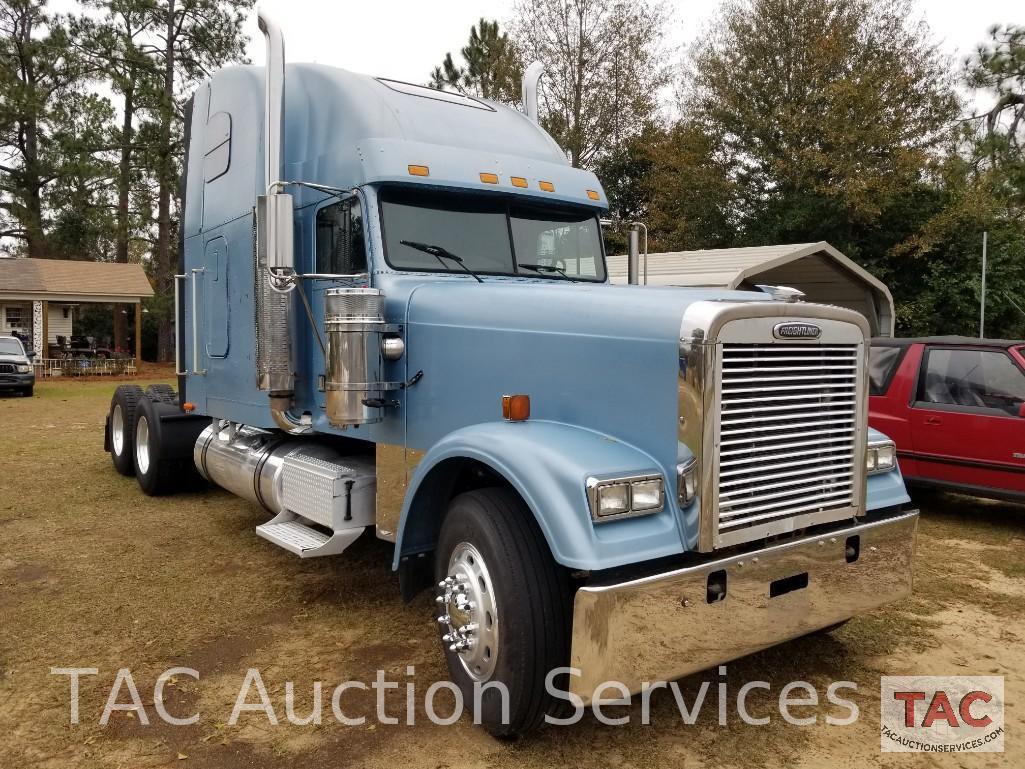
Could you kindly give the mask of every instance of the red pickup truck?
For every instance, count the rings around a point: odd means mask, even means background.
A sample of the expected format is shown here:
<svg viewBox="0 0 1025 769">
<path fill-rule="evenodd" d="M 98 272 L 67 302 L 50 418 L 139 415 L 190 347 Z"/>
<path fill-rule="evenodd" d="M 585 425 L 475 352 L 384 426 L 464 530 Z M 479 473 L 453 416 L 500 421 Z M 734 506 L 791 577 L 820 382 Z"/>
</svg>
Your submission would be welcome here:
<svg viewBox="0 0 1025 769">
<path fill-rule="evenodd" d="M 936 486 L 987 497 L 1025 501 L 1025 341 L 983 340 L 965 337 L 932 337 L 913 339 L 873 339 L 870 357 L 870 425 L 894 440 L 901 470 L 909 484 Z"/>
</svg>

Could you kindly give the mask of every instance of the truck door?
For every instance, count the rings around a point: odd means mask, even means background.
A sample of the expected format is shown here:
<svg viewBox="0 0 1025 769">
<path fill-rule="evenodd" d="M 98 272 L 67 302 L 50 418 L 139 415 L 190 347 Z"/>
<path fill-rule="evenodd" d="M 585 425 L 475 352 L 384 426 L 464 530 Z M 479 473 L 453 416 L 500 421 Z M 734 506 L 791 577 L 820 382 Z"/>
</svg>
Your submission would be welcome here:
<svg viewBox="0 0 1025 769">
<path fill-rule="evenodd" d="M 227 240 L 223 237 L 217 237 L 206 243 L 202 277 L 203 299 L 203 311 L 200 320 L 201 333 L 206 336 L 206 355 L 213 358 L 225 358 L 229 353 L 229 309 Z"/>
<path fill-rule="evenodd" d="M 1025 417 L 1021 416 L 1025 402 L 1025 372 L 1002 348 L 929 346 L 925 352 L 917 384 L 916 397 L 911 409 L 912 437 L 919 477 L 952 485 L 1025 494 Z"/>
</svg>

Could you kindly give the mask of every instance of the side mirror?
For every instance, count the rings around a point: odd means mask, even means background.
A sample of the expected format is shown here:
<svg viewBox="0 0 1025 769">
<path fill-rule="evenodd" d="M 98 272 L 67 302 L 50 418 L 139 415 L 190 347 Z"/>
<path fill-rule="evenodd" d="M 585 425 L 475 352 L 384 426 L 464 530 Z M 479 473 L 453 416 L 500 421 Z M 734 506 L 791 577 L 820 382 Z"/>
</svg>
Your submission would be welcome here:
<svg viewBox="0 0 1025 769">
<path fill-rule="evenodd" d="M 257 202 L 257 225 L 258 253 L 271 273 L 294 273 L 294 234 L 293 201 L 292 194 L 277 193 L 258 197 Z"/>
<path fill-rule="evenodd" d="M 26 357 L 31 360 L 35 358 L 36 357 L 36 353 L 34 350 L 30 349 L 26 351 Z"/>
</svg>

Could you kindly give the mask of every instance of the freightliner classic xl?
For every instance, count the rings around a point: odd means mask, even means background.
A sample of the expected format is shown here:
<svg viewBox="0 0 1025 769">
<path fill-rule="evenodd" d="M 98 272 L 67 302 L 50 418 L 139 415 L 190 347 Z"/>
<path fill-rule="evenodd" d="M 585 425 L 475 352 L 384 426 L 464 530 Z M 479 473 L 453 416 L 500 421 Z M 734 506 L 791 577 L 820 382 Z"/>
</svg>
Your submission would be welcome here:
<svg viewBox="0 0 1025 769">
<path fill-rule="evenodd" d="M 867 427 L 867 323 L 850 309 L 777 299 L 770 293 L 615 286 L 608 282 L 600 220 L 608 202 L 595 175 L 572 167 L 537 121 L 538 64 L 524 74 L 523 109 L 324 66 L 285 63 L 282 33 L 262 14 L 268 66 L 229 66 L 202 84 L 189 105 L 185 191 L 177 301 L 178 389 L 119 386 L 107 420 L 106 443 L 116 468 L 151 494 L 174 492 L 191 471 L 267 510 L 257 534 L 300 557 L 339 555 L 364 532 L 394 543 L 394 566 L 405 598 L 430 588 L 451 678 L 470 696 L 475 685 L 501 681 L 509 690 L 509 718 L 502 719 L 498 687 L 486 689 L 482 724 L 496 736 L 528 732 L 561 703 L 545 687 L 550 670 L 571 667 L 554 687 L 590 700 L 598 683 L 614 679 L 636 693 L 646 681 L 673 679 L 845 621 L 910 593 L 916 521 L 888 440 Z"/>
</svg>

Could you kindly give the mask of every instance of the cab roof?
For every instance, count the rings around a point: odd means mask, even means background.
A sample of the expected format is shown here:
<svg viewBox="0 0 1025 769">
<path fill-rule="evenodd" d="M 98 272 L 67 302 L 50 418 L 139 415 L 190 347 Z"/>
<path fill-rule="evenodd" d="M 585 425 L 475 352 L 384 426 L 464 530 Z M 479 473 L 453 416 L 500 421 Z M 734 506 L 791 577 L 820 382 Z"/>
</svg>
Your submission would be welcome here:
<svg viewBox="0 0 1025 769">
<path fill-rule="evenodd" d="M 609 203 L 594 173 L 572 167 L 555 141 L 535 121 L 508 105 L 320 65 L 300 63 L 285 66 L 284 181 L 302 181 L 346 189 L 368 183 L 399 183 L 508 194 L 605 210 Z M 188 180 L 193 204 L 203 198 L 202 218 L 196 205 L 186 207 L 186 236 L 199 231 L 201 221 L 221 223 L 246 213 L 266 187 L 263 169 L 264 67 L 244 65 L 222 68 L 196 90 L 192 112 Z M 300 206 L 319 201 L 324 196 L 307 188 L 290 188 Z"/>
</svg>

